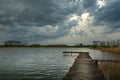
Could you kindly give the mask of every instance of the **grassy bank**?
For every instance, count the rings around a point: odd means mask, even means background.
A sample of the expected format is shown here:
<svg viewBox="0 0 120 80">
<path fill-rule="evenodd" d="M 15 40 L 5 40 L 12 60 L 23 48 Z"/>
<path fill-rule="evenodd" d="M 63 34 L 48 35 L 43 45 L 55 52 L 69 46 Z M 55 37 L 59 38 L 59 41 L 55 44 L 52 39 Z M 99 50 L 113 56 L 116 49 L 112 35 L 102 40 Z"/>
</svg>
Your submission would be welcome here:
<svg viewBox="0 0 120 80">
<path fill-rule="evenodd" d="M 118 54 L 120 54 L 120 47 L 97 47 L 96 49 L 107 52 Z"/>
<path fill-rule="evenodd" d="M 101 62 L 100 66 L 99 64 L 100 69 L 101 69 L 105 72 L 103 73 L 108 73 L 105 75 L 109 77 L 109 80 L 119 80 L 120 78 L 120 62 L 116 63 L 112 62 Z M 119 54 L 118 57 L 120 54 L 120 47 L 97 47 L 96 49 L 107 52 L 114 53 L 115 54 Z"/>
<path fill-rule="evenodd" d="M 120 78 L 120 70 L 119 66 L 120 68 L 120 63 L 108 62 L 101 62 L 99 65 L 99 69 L 102 70 L 103 70 L 104 74 L 107 79 L 106 80 L 119 80 Z M 108 78 L 109 78 L 110 79 L 108 79 Z"/>
</svg>

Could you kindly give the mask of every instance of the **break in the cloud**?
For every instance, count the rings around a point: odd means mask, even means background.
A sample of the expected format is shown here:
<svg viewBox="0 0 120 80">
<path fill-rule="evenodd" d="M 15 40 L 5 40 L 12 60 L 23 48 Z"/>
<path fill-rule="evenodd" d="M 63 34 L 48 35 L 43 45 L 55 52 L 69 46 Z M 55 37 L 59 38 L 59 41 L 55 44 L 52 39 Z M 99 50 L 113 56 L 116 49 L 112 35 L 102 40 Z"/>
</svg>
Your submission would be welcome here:
<svg viewBox="0 0 120 80">
<path fill-rule="evenodd" d="M 110 1 L 112 0 L 0 0 L 0 42 L 4 42 L 3 41 L 12 39 L 17 40 L 32 42 L 37 42 L 43 44 L 49 44 L 56 43 L 54 44 L 60 43 L 73 44 L 82 42 L 84 43 L 88 43 L 92 41 L 97 39 L 102 40 L 108 40 L 118 38 L 118 36 L 120 29 L 120 25 L 119 20 L 120 22 L 120 16 L 119 12 L 120 4 L 119 6 L 120 1 L 118 0 Z"/>
<path fill-rule="evenodd" d="M 96 12 L 95 17 L 95 24 L 98 25 L 102 25 L 100 26 L 104 25 L 107 25 L 112 28 L 120 28 L 120 13 L 119 15 L 120 11 L 120 8 L 119 10 L 120 6 L 119 4 L 120 2 L 119 0 L 114 2 L 113 2 L 110 4 L 106 5 L 106 6 L 101 8 Z"/>
</svg>

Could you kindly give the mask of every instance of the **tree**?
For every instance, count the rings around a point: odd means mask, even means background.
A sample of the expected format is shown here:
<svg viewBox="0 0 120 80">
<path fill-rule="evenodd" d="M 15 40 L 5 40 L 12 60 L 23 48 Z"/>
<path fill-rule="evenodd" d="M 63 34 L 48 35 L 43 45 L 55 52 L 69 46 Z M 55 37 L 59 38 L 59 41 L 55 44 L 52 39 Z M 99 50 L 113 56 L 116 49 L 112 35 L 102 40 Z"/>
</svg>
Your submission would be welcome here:
<svg viewBox="0 0 120 80">
<path fill-rule="evenodd" d="M 20 41 L 10 40 L 9 40 L 4 42 L 4 46 L 25 46 L 27 44 Z"/>
<path fill-rule="evenodd" d="M 78 43 L 73 46 L 77 47 L 83 47 L 83 44 L 82 43 Z"/>
</svg>

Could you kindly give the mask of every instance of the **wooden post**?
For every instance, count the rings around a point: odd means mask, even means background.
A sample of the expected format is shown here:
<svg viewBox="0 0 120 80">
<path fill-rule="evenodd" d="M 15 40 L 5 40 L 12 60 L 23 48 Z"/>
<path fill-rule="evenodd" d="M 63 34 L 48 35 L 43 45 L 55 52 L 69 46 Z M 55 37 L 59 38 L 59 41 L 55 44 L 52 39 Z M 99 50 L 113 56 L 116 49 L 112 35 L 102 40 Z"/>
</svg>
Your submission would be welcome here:
<svg viewBox="0 0 120 80">
<path fill-rule="evenodd" d="M 106 66 L 105 64 L 105 74 L 106 80 L 109 80 L 109 68 L 110 70 L 109 65 L 108 63 Z"/>
</svg>

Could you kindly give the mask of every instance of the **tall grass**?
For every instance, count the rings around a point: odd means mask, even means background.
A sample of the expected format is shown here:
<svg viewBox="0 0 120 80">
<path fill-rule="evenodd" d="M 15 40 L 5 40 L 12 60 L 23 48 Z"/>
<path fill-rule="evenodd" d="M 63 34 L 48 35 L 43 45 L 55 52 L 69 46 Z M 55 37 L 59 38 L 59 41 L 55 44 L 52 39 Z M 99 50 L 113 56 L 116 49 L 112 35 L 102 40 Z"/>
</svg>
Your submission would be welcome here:
<svg viewBox="0 0 120 80">
<path fill-rule="evenodd" d="M 99 69 L 102 69 L 106 78 L 106 80 L 120 80 L 120 62 L 100 62 L 99 67 Z"/>
<path fill-rule="evenodd" d="M 104 51 L 110 52 L 113 53 L 120 54 L 120 47 L 98 47 L 97 49 Z"/>
<path fill-rule="evenodd" d="M 107 79 L 105 80 L 120 80 L 120 62 L 100 62 L 99 67 L 99 69 L 103 70 L 104 74 Z M 119 57 L 120 55 L 120 47 L 96 47 L 95 49 L 101 50 L 102 51 L 109 52 L 114 54 L 118 54 Z M 120 59 L 117 60 L 120 61 Z"/>
</svg>

